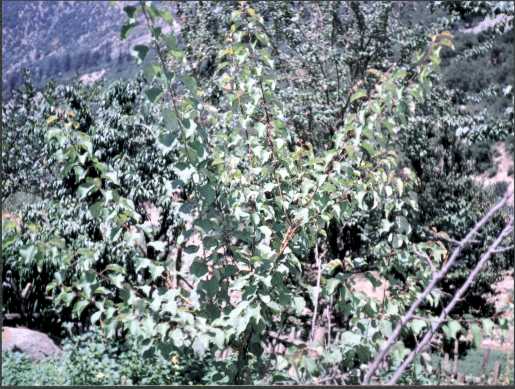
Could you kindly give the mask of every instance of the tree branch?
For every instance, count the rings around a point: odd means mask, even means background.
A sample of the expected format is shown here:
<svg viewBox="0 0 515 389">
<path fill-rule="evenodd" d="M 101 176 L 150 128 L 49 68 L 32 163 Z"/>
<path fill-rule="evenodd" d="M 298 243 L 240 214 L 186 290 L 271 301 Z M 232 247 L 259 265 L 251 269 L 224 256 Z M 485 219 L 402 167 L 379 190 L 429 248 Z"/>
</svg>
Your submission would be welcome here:
<svg viewBox="0 0 515 389">
<path fill-rule="evenodd" d="M 439 272 L 434 273 L 432 280 L 411 306 L 407 313 L 403 316 L 390 336 L 384 344 L 375 358 L 364 377 L 362 384 L 369 384 L 370 380 L 378 368 L 381 362 L 387 354 L 396 341 L 401 332 L 401 330 L 413 317 L 416 310 L 430 293 L 441 279 L 443 278 L 453 265 L 463 249 L 469 244 L 473 236 L 507 203 L 510 193 L 507 191 L 503 198 L 483 216 L 461 241 L 458 245 L 449 259 Z"/>
<path fill-rule="evenodd" d="M 408 367 L 418 353 L 420 353 L 430 341 L 435 333 L 440 327 L 450 312 L 461 298 L 490 258 L 491 256 L 495 254 L 496 249 L 499 245 L 513 230 L 513 216 L 505 227 L 485 253 L 484 253 L 476 266 L 470 274 L 465 282 L 442 312 L 437 320 L 432 324 L 431 328 L 414 350 L 413 349 L 397 369 L 387 385 L 395 385 L 398 380 L 407 367 Z"/>
<path fill-rule="evenodd" d="M 317 275 L 316 286 L 314 294 L 314 307 L 311 326 L 310 339 L 313 342 L 315 338 L 316 326 L 316 321 L 318 310 L 318 303 L 320 291 L 320 284 L 322 269 L 320 256 L 318 250 L 318 241 L 315 246 L 314 251 L 315 258 L 317 269 Z"/>
</svg>

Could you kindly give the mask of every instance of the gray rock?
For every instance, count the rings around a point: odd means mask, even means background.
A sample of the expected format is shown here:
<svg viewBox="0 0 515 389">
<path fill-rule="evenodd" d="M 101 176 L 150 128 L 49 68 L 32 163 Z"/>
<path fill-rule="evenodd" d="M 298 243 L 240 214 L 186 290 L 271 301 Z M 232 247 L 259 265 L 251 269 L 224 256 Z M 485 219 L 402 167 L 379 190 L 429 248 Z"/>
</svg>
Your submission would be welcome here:
<svg viewBox="0 0 515 389">
<path fill-rule="evenodd" d="M 40 360 L 49 357 L 57 356 L 61 353 L 61 349 L 45 334 L 40 332 L 20 327 L 4 327 L 2 329 L 2 352 L 9 351 L 16 351 L 24 353 L 32 360 Z"/>
</svg>

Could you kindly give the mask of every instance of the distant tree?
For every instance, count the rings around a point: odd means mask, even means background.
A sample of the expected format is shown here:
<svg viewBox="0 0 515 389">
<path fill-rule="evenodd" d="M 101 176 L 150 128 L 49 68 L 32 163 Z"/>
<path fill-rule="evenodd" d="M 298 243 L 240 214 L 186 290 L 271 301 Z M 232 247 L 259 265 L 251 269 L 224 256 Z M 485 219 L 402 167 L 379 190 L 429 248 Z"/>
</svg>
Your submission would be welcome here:
<svg viewBox="0 0 515 389">
<path fill-rule="evenodd" d="M 88 67 L 90 64 L 91 60 L 91 56 L 89 51 L 86 51 L 82 53 L 82 62 L 81 66 L 84 67 Z"/>
<path fill-rule="evenodd" d="M 112 53 L 112 47 L 111 43 L 107 43 L 104 50 L 105 56 L 105 61 L 108 63 L 110 63 L 112 59 L 111 57 Z"/>
<path fill-rule="evenodd" d="M 16 80 L 14 76 L 14 75 L 10 76 L 9 76 L 7 84 L 8 86 L 8 92 L 11 93 L 14 89 L 16 85 Z"/>
<path fill-rule="evenodd" d="M 50 77 L 55 75 L 58 74 L 61 69 L 61 67 L 58 59 L 54 56 L 50 58 L 47 74 Z"/>
<path fill-rule="evenodd" d="M 100 51 L 96 50 L 98 51 L 94 51 L 91 57 L 91 65 L 93 66 L 97 66 L 100 62 L 101 58 L 101 54 Z"/>
<path fill-rule="evenodd" d="M 122 65 L 124 61 L 124 55 L 122 51 L 120 50 L 118 54 L 118 65 Z"/>
<path fill-rule="evenodd" d="M 63 68 L 64 72 L 69 72 L 71 69 L 71 58 L 69 53 L 66 53 L 64 60 Z"/>
</svg>

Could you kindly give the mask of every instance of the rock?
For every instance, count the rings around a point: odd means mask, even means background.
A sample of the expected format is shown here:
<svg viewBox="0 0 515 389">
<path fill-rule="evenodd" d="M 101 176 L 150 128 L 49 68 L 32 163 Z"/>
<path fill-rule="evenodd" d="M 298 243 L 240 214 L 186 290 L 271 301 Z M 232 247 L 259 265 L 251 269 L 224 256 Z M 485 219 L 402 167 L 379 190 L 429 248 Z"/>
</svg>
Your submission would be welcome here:
<svg viewBox="0 0 515 389">
<path fill-rule="evenodd" d="M 353 291 L 361 293 L 376 300 L 381 303 L 383 302 L 384 298 L 389 296 L 388 287 L 389 289 L 389 282 L 381 277 L 377 271 L 370 271 L 369 275 L 377 280 L 381 284 L 375 288 L 371 281 L 367 277 L 366 273 L 357 273 L 353 275 L 349 278 L 350 283 L 350 287 Z"/>
<path fill-rule="evenodd" d="M 59 355 L 61 353 L 61 349 L 45 334 L 40 332 L 20 327 L 4 327 L 2 329 L 2 352 L 9 351 L 16 351 L 24 353 L 32 360 L 40 360 L 45 358 Z"/>
</svg>

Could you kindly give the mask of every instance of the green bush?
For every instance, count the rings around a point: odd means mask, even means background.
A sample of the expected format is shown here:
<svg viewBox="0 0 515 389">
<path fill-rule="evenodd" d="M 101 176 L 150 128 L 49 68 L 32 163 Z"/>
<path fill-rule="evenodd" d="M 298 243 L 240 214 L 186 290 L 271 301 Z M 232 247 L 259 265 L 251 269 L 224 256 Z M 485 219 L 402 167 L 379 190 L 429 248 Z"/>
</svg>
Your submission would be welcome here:
<svg viewBox="0 0 515 389">
<path fill-rule="evenodd" d="M 167 360 L 159 354 L 147 355 L 142 356 L 140 351 L 134 343 L 129 340 L 119 342 L 106 339 L 97 330 L 64 340 L 63 355 L 58 359 L 49 359 L 37 362 L 32 361 L 23 354 L 16 352 L 9 352 L 3 353 L 2 359 L 3 385 L 12 385 L 28 386 L 37 385 L 191 385 L 224 382 L 224 368 L 230 363 L 230 358 L 222 362 L 216 362 L 213 357 L 208 355 L 203 358 L 195 357 L 194 353 L 186 350 L 176 350 L 169 352 Z"/>
<path fill-rule="evenodd" d="M 58 386 L 68 384 L 65 371 L 60 361 L 54 360 L 47 360 L 39 362 L 33 362 L 23 354 L 18 352 L 2 352 L 2 385 L 17 386 L 55 385 Z"/>
</svg>

